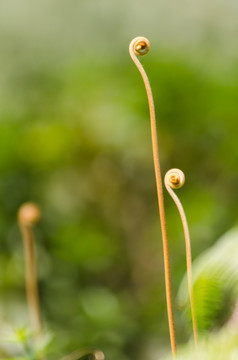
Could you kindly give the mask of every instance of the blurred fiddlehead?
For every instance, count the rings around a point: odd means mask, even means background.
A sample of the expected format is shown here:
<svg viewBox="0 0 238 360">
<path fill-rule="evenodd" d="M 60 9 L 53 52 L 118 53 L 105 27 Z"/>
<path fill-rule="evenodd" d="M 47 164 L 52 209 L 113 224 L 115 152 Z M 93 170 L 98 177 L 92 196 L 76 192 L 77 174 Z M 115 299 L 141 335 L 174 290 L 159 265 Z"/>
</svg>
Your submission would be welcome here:
<svg viewBox="0 0 238 360">
<path fill-rule="evenodd" d="M 181 219 L 183 227 L 185 239 L 186 256 L 187 272 L 188 287 L 190 303 L 193 328 L 193 332 L 195 344 L 197 344 L 197 328 L 195 312 L 194 299 L 193 291 L 192 274 L 192 265 L 191 244 L 189 230 L 185 212 L 181 203 L 178 197 L 173 190 L 181 188 L 184 184 L 185 180 L 185 175 L 181 170 L 177 169 L 171 169 L 166 173 L 164 182 L 167 190 L 174 201 L 178 209 Z"/>
<path fill-rule="evenodd" d="M 148 39 L 144 37 L 137 37 L 132 40 L 129 46 L 129 52 L 131 57 L 133 61 L 137 67 L 143 79 L 147 94 L 150 114 L 151 130 L 152 142 L 154 165 L 159 209 L 161 226 L 163 243 L 164 268 L 165 272 L 165 278 L 166 294 L 168 317 L 170 337 L 172 354 L 175 356 L 176 350 L 176 343 L 172 302 L 171 286 L 170 273 L 169 254 L 166 224 L 162 181 L 159 157 L 156 122 L 155 110 L 152 92 L 149 80 L 145 71 L 143 67 L 137 57 L 143 55 L 147 54 L 150 49 L 150 43 Z"/>
<path fill-rule="evenodd" d="M 18 221 L 22 236 L 24 245 L 25 265 L 26 290 L 27 294 L 28 305 L 30 316 L 31 324 L 34 336 L 37 340 L 41 336 L 42 332 L 42 323 L 40 305 L 38 290 L 37 278 L 37 274 L 36 255 L 34 234 L 32 229 L 33 225 L 39 221 L 41 217 L 41 212 L 39 208 L 36 204 L 32 203 L 24 203 L 20 208 L 18 212 Z"/>
<path fill-rule="evenodd" d="M 18 220 L 23 240 L 24 247 L 25 261 L 26 288 L 31 324 L 35 338 L 38 340 L 42 335 L 42 325 L 40 305 L 37 281 L 37 272 L 36 257 L 34 233 L 32 229 L 33 225 L 39 221 L 41 217 L 41 212 L 38 206 L 33 203 L 24 203 L 20 208 L 18 212 Z M 78 360 L 82 359 L 89 360 L 104 360 L 105 358 L 103 352 L 94 348 L 82 348 L 60 359 L 61 360 Z"/>
</svg>

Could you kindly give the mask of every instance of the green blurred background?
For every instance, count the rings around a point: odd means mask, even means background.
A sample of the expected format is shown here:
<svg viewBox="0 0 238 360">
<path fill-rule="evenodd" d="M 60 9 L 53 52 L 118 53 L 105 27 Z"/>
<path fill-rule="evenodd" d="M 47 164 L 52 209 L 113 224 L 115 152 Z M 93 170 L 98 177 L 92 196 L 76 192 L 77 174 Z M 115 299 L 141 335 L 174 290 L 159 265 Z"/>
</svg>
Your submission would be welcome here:
<svg viewBox="0 0 238 360">
<path fill-rule="evenodd" d="M 186 186 L 178 192 L 184 204 L 190 228 L 194 258 L 215 242 L 218 237 L 237 223 L 238 145 L 238 103 L 237 2 L 216 0 L 148 1 L 128 0 L 115 1 L 69 0 L 14 1 L 2 0 L 0 4 L 0 279 L 0 318 L 2 327 L 28 325 L 28 320 L 24 284 L 24 263 L 21 238 L 16 221 L 16 212 L 24 201 L 36 201 L 42 209 L 43 218 L 36 230 L 38 256 L 40 294 L 45 323 L 55 336 L 54 359 L 85 345 L 94 345 L 105 351 L 107 359 L 120 360 L 160 359 L 170 350 L 165 299 L 162 247 L 153 167 L 147 99 L 141 78 L 128 53 L 129 42 L 137 35 L 147 36 L 151 42 L 151 52 L 141 60 L 151 81 L 157 113 L 159 142 L 163 174 L 172 167 L 182 168 L 186 176 Z M 165 193 L 168 230 L 171 256 L 172 288 L 174 300 L 185 270 L 185 254 L 182 227 L 175 206 Z M 175 305 L 176 330 L 179 343 L 187 342 L 190 330 L 185 325 L 181 312 Z"/>
</svg>

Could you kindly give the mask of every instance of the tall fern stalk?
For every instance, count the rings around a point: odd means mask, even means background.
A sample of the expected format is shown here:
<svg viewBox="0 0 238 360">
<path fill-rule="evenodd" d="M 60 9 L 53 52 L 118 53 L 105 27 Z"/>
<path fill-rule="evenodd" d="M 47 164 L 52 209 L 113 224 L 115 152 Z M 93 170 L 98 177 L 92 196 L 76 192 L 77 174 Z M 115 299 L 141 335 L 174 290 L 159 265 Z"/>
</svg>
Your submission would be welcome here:
<svg viewBox="0 0 238 360">
<path fill-rule="evenodd" d="M 165 281 L 166 293 L 167 307 L 169 327 L 171 347 L 173 358 L 176 354 L 176 341 L 174 325 L 174 320 L 172 304 L 171 284 L 170 273 L 169 254 L 167 233 L 165 213 L 163 191 L 163 186 L 160 166 L 158 144 L 157 137 L 156 120 L 154 104 L 152 92 L 149 80 L 145 71 L 143 67 L 138 59 L 136 55 L 138 56 L 147 54 L 150 49 L 150 44 L 149 40 L 143 37 L 137 37 L 132 40 L 129 46 L 129 52 L 131 57 L 133 61 L 137 67 L 143 79 L 147 94 L 150 114 L 151 128 L 152 143 L 154 164 L 159 210 L 161 225 L 163 244 L 164 267 L 165 273 Z"/>
<path fill-rule="evenodd" d="M 198 339 L 197 330 L 197 326 L 195 312 L 194 300 L 192 280 L 192 263 L 191 248 L 191 244 L 189 230 L 185 212 L 181 203 L 178 197 L 172 189 L 178 189 L 182 187 L 185 181 L 185 177 L 183 172 L 178 169 L 171 169 L 166 173 L 165 178 L 165 185 L 167 190 L 174 201 L 178 209 L 181 219 L 183 227 L 185 239 L 186 259 L 187 269 L 187 273 L 188 287 L 190 303 L 193 328 L 193 334 L 195 343 L 197 346 L 197 337 Z"/>
<path fill-rule="evenodd" d="M 20 208 L 18 214 L 18 220 L 23 240 L 24 247 L 25 263 L 25 268 L 26 288 L 28 304 L 29 311 L 31 323 L 32 328 L 34 336 L 36 340 L 40 339 L 42 332 L 42 324 L 40 306 L 38 290 L 37 279 L 36 253 L 35 248 L 35 241 L 33 232 L 32 228 L 34 224 L 40 220 L 41 214 L 40 210 L 36 204 L 32 203 L 24 203 Z"/>
</svg>

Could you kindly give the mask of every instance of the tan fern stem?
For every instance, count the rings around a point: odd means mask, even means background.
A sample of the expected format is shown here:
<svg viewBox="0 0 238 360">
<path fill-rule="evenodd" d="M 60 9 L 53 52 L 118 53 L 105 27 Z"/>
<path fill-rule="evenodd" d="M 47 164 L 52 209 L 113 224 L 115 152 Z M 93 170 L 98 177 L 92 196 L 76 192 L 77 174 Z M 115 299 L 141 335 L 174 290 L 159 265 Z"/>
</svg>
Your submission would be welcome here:
<svg viewBox="0 0 238 360">
<path fill-rule="evenodd" d="M 171 347 L 172 353 L 175 358 L 176 351 L 176 341 L 174 325 L 174 321 L 172 303 L 171 285 L 170 274 L 169 254 L 166 223 L 164 206 L 163 187 L 160 166 L 158 144 L 157 137 L 156 120 L 154 104 L 152 92 L 149 80 L 145 71 L 143 67 L 138 59 L 136 55 L 145 55 L 150 49 L 150 44 L 149 40 L 143 37 L 137 37 L 130 42 L 129 48 L 129 52 L 131 57 L 133 61 L 137 67 L 143 79 L 147 94 L 149 106 L 151 126 L 152 143 L 154 164 L 159 208 L 163 243 L 164 266 L 165 274 L 165 281 L 166 293 L 167 307 L 169 327 Z"/>
<path fill-rule="evenodd" d="M 27 294 L 28 305 L 31 323 L 32 328 L 35 339 L 37 340 L 41 337 L 42 331 L 42 324 L 40 306 L 38 290 L 37 280 L 37 276 L 36 255 L 34 234 L 32 228 L 34 224 L 40 220 L 41 214 L 39 207 L 33 203 L 24 203 L 20 208 L 18 212 L 18 220 L 23 240 L 24 247 L 25 265 L 26 292 Z"/>
<path fill-rule="evenodd" d="M 171 169 L 166 173 L 165 178 L 165 185 L 168 191 L 175 203 L 178 209 L 181 219 L 183 227 L 185 240 L 187 271 L 188 288 L 190 301 L 191 313 L 193 328 L 193 332 L 195 344 L 197 344 L 198 339 L 196 318 L 195 311 L 194 300 L 192 280 L 192 265 L 191 244 L 189 230 L 185 212 L 181 203 L 178 197 L 173 190 L 182 187 L 185 181 L 185 177 L 183 172 L 178 169 Z"/>
</svg>

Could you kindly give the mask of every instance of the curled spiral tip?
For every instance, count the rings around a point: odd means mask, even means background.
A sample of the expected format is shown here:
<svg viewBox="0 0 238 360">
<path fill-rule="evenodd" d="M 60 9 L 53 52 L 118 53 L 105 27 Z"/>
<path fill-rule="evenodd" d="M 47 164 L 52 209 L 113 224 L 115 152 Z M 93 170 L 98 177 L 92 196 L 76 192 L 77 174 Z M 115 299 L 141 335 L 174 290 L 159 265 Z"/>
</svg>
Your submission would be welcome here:
<svg viewBox="0 0 238 360">
<path fill-rule="evenodd" d="M 36 223 L 40 220 L 41 216 L 41 211 L 37 204 L 30 202 L 26 202 L 28 203 L 24 203 L 20 208 L 18 212 L 18 221 L 26 225 L 30 226 Z"/>
<path fill-rule="evenodd" d="M 135 54 L 140 56 L 148 53 L 150 49 L 150 43 L 148 39 L 140 36 L 133 39 L 130 44 L 129 48 L 132 49 Z"/>
<path fill-rule="evenodd" d="M 96 351 L 92 354 L 89 356 L 89 360 L 104 360 L 105 358 L 104 353 L 102 351 L 98 350 Z"/>
<path fill-rule="evenodd" d="M 179 169 L 178 169 L 174 168 L 176 169 L 171 169 L 166 173 L 165 178 L 165 184 L 167 184 L 170 188 L 174 189 L 178 189 L 182 187 L 184 185 L 185 181 L 185 176 L 183 172 Z"/>
</svg>

